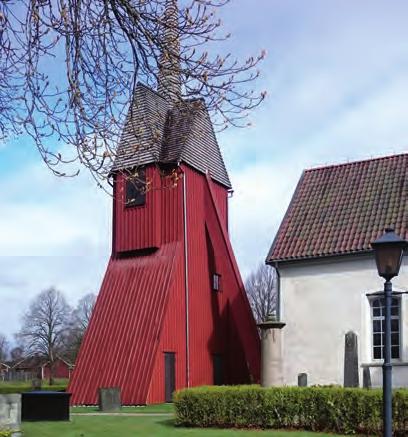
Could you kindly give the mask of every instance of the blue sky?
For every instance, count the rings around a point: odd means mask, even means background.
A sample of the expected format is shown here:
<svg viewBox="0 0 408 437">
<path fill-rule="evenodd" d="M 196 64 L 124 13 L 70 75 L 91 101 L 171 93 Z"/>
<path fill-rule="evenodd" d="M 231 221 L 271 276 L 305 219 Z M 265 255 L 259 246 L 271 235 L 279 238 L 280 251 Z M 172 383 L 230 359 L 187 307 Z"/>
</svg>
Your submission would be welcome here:
<svg viewBox="0 0 408 437">
<path fill-rule="evenodd" d="M 268 91 L 268 100 L 252 114 L 252 128 L 244 130 L 229 130 L 220 135 L 219 139 L 235 190 L 230 206 L 231 239 L 244 276 L 264 259 L 302 170 L 313 166 L 342 162 L 407 151 L 408 137 L 408 5 L 407 1 L 289 0 L 234 0 L 222 13 L 223 23 L 234 34 L 229 42 L 231 53 L 244 57 L 265 48 L 269 55 L 261 68 L 262 76 L 258 86 Z M 58 179 L 49 174 L 28 138 L 20 138 L 0 146 L 0 331 L 10 335 L 18 329 L 19 318 L 28 300 L 50 284 L 59 287 L 73 303 L 85 293 L 98 291 L 110 250 L 111 199 L 93 185 L 92 181 L 84 175 L 75 179 Z"/>
</svg>

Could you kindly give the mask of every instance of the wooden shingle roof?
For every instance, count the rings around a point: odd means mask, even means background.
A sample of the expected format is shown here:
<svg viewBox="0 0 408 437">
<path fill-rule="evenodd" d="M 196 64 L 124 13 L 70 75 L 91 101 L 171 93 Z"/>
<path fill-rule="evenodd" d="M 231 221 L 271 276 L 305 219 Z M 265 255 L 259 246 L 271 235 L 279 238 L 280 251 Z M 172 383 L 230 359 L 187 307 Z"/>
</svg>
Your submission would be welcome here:
<svg viewBox="0 0 408 437">
<path fill-rule="evenodd" d="M 133 103 L 130 108 L 117 152 L 112 172 L 153 163 L 163 164 L 184 162 L 202 173 L 209 173 L 211 178 L 231 189 L 231 184 L 212 125 L 208 112 L 202 100 L 182 101 L 174 104 L 146 86 L 138 83 Z"/>
<path fill-rule="evenodd" d="M 383 233 L 386 227 L 393 227 L 402 238 L 408 238 L 408 153 L 397 155 L 307 170 L 303 172 L 291 202 L 273 243 L 267 258 L 267 263 L 367 252 L 371 250 L 370 243 Z"/>
</svg>

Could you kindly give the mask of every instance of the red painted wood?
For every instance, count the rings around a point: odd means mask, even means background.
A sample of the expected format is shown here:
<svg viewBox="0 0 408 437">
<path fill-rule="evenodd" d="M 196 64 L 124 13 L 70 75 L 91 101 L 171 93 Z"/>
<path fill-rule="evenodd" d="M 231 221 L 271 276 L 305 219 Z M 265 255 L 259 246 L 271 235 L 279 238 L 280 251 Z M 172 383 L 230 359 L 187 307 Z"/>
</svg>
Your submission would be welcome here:
<svg viewBox="0 0 408 437">
<path fill-rule="evenodd" d="M 146 169 L 146 179 L 151 182 L 151 187 L 146 194 L 146 203 L 142 206 L 129 207 L 125 205 L 126 183 L 126 179 L 124 175 L 120 173 L 116 175 L 114 198 L 115 199 L 114 212 L 115 216 L 113 222 L 115 224 L 114 235 L 114 253 L 138 250 L 160 246 L 161 236 L 161 225 L 160 221 L 161 215 L 161 180 L 158 171 L 153 165 Z"/>
<path fill-rule="evenodd" d="M 114 205 L 114 249 L 87 333 L 80 351 L 69 389 L 73 393 L 72 404 L 96 404 L 98 387 L 115 386 L 121 387 L 123 404 L 139 404 L 164 402 L 164 352 L 174 352 L 176 361 L 176 388 L 213 383 L 213 354 L 223 355 L 225 383 L 244 383 L 259 379 L 259 338 L 227 234 L 228 212 L 226 188 L 184 164 L 180 169 L 183 176 L 174 187 L 172 179 L 161 176 L 155 167 L 146 169 L 153 182 L 145 207 L 128 211 L 121 202 L 124 182 L 121 174 L 116 177 Z M 222 292 L 213 292 L 211 282 L 211 274 L 216 272 L 221 275 Z M 147 248 L 159 248 L 148 254 L 128 251 Z M 186 293 L 189 299 L 186 318 Z M 184 205 L 184 183 L 186 188 L 186 201 Z M 184 224 L 188 233 L 184 239 Z M 187 346 L 187 318 L 189 339 Z M 184 223 L 184 206 L 187 219 Z"/>
<path fill-rule="evenodd" d="M 227 230 L 228 230 L 228 191 L 220 184 L 212 180 L 213 195 L 214 195 L 218 213 L 219 213 L 221 220 Z"/>
<path fill-rule="evenodd" d="M 70 367 L 67 363 L 60 359 L 59 359 L 54 363 L 53 372 L 53 378 L 69 379 L 71 375 L 71 371 Z M 49 364 L 45 364 L 43 368 L 42 374 L 44 379 L 49 379 L 51 371 L 50 368 Z"/>
<path fill-rule="evenodd" d="M 163 321 L 163 317 L 172 283 L 174 269 L 180 256 L 180 244 L 176 242 L 162 246 L 156 253 L 151 255 L 110 261 L 94 311 L 79 354 L 68 390 L 73 393 L 72 404 L 96 404 L 98 387 L 121 387 L 123 404 L 145 404 L 153 368 L 153 361 L 157 348 L 160 331 Z"/>
</svg>

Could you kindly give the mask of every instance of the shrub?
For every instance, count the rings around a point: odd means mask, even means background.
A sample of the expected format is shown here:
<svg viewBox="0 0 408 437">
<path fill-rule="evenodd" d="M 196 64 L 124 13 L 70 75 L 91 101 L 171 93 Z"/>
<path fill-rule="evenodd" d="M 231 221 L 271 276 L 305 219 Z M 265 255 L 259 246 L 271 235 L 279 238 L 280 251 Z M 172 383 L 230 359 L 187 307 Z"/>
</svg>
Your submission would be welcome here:
<svg viewBox="0 0 408 437">
<path fill-rule="evenodd" d="M 4 430 L 0 429 L 0 437 L 11 437 L 13 435 L 13 431 L 9 430 Z"/>
<path fill-rule="evenodd" d="M 270 428 L 279 429 L 286 428 L 346 434 L 361 434 L 380 435 L 382 427 L 382 390 L 353 389 L 337 387 L 313 387 L 305 388 L 293 387 L 271 388 L 266 389 L 258 386 L 223 386 L 219 387 L 204 387 L 181 390 L 175 394 L 176 421 L 177 425 L 205 427 L 221 427 Z M 394 436 L 406 436 L 408 431 L 408 390 L 394 391 L 393 401 L 394 407 Z"/>
</svg>

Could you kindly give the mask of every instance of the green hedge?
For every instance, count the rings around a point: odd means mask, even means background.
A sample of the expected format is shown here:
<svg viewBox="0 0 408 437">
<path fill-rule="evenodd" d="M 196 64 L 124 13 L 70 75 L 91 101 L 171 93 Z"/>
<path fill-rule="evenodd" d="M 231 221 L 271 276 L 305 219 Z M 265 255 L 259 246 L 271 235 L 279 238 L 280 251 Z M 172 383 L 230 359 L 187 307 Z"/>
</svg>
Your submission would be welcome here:
<svg viewBox="0 0 408 437">
<path fill-rule="evenodd" d="M 29 385 L 16 384 L 6 383 L 8 384 L 0 385 L 0 394 L 10 394 L 28 392 L 33 391 L 33 388 L 31 384 Z M 41 390 L 50 391 L 62 391 L 66 390 L 67 386 L 67 384 L 57 384 L 52 386 L 46 385 L 41 386 Z"/>
<path fill-rule="evenodd" d="M 176 424 L 186 426 L 211 427 L 228 427 L 290 429 L 297 429 L 345 434 L 355 434 L 380 435 L 382 426 L 382 390 L 375 390 L 316 387 L 304 388 L 288 387 L 264 389 L 258 386 L 223 386 L 221 387 L 204 387 L 181 390 L 175 394 Z M 393 401 L 394 405 L 394 436 L 408 436 L 408 390 L 394 391 Z"/>
</svg>

